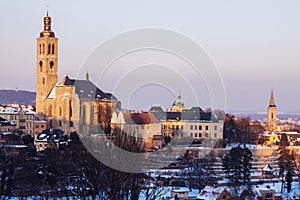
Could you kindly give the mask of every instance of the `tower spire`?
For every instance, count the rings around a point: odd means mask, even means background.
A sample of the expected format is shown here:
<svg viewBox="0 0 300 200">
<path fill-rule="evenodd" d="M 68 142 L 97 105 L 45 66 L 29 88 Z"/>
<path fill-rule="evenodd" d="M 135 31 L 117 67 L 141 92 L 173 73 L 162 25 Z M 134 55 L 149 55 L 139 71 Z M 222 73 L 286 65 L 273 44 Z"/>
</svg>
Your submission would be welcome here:
<svg viewBox="0 0 300 200">
<path fill-rule="evenodd" d="M 55 37 L 55 33 L 51 30 L 51 21 L 52 23 L 51 17 L 49 17 L 48 11 L 48 7 L 47 5 L 46 16 L 44 18 L 44 30 L 40 33 L 40 37 Z"/>
<path fill-rule="evenodd" d="M 271 96 L 270 99 L 269 106 L 274 107 L 276 107 L 275 102 L 274 93 L 272 88 L 271 92 Z"/>
<path fill-rule="evenodd" d="M 178 90 L 177 103 L 180 104 L 181 104 L 181 95 L 180 90 Z"/>
</svg>

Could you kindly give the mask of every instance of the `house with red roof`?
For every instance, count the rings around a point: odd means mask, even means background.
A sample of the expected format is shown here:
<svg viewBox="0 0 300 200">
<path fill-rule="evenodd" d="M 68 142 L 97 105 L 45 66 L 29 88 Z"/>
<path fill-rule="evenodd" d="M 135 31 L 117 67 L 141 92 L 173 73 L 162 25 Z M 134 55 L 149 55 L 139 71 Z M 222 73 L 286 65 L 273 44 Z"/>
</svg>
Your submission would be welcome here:
<svg viewBox="0 0 300 200">
<path fill-rule="evenodd" d="M 218 187 L 206 186 L 200 193 L 197 197 L 196 199 L 199 200 L 229 200 L 233 199 L 226 189 L 222 187 Z"/>
<path fill-rule="evenodd" d="M 112 115 L 111 123 L 113 128 L 119 127 L 122 131 L 122 132 L 134 137 L 138 139 L 142 139 L 145 145 L 146 150 L 147 149 L 156 148 L 162 148 L 163 142 L 163 138 L 161 134 L 161 123 L 152 113 L 146 112 L 114 112 Z"/>
</svg>

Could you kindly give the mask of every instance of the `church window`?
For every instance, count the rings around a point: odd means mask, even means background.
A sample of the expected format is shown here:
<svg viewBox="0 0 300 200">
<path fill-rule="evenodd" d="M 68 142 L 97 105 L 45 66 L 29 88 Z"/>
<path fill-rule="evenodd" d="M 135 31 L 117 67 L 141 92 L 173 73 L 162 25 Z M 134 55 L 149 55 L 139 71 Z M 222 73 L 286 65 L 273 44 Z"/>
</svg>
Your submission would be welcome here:
<svg viewBox="0 0 300 200">
<path fill-rule="evenodd" d="M 54 65 L 54 62 L 52 61 L 50 61 L 50 69 L 52 69 Z"/>
<path fill-rule="evenodd" d="M 48 54 L 51 54 L 51 52 L 50 49 L 51 51 L 51 46 L 52 45 L 48 44 Z"/>
<path fill-rule="evenodd" d="M 40 43 L 39 45 L 39 53 L 40 55 L 42 51 L 41 47 L 42 48 Z"/>
<path fill-rule="evenodd" d="M 83 116 L 83 124 L 86 124 L 86 105 L 83 105 L 82 118 Z"/>
<path fill-rule="evenodd" d="M 52 52 L 53 56 L 55 52 L 55 47 L 53 43 L 52 45 Z"/>
<path fill-rule="evenodd" d="M 70 127 L 73 127 L 73 123 L 74 122 L 70 121 Z"/>
<path fill-rule="evenodd" d="M 43 43 L 43 54 L 45 54 L 45 45 Z"/>
<path fill-rule="evenodd" d="M 43 85 L 45 85 L 45 78 L 43 78 Z"/>
<path fill-rule="evenodd" d="M 42 70 L 43 62 L 41 60 L 39 63 L 40 68 L 39 66 L 40 72 L 42 72 Z"/>
<path fill-rule="evenodd" d="M 60 119 L 59 124 L 60 128 L 62 125 L 62 121 Z"/>
<path fill-rule="evenodd" d="M 273 113 L 271 113 L 271 117 L 273 120 L 274 115 L 273 117 Z"/>
<path fill-rule="evenodd" d="M 69 108 L 69 114 L 71 118 L 72 116 L 72 108 L 71 103 L 70 101 Z"/>
<path fill-rule="evenodd" d="M 62 109 L 63 108 L 59 107 L 59 116 L 62 116 Z"/>
</svg>

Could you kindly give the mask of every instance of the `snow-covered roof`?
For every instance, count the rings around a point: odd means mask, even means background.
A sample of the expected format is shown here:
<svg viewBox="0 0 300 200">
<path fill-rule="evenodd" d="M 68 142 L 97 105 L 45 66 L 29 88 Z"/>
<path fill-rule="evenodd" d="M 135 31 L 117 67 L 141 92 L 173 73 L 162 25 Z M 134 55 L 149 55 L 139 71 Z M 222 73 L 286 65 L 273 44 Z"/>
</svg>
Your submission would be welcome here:
<svg viewBox="0 0 300 200">
<path fill-rule="evenodd" d="M 265 186 L 266 185 L 259 185 L 255 186 L 253 191 L 256 197 L 261 197 L 262 195 L 262 191 L 273 191 L 275 194 L 276 189 L 275 191 L 275 188 L 274 188 L 269 185 Z"/>
<path fill-rule="evenodd" d="M 5 147 L 10 148 L 14 148 L 19 149 L 24 148 L 28 148 L 28 146 L 26 145 L 5 145 Z"/>
<path fill-rule="evenodd" d="M 20 110 L 24 110 L 25 114 L 35 114 L 35 112 L 31 110 L 26 108 L 27 109 L 23 108 L 22 109 L 20 108 L 11 107 L 7 107 L 3 109 L 0 111 L 0 114 L 18 114 L 22 111 Z"/>
<path fill-rule="evenodd" d="M 62 130 L 58 129 L 45 129 L 47 130 L 43 130 L 42 132 L 37 134 L 36 141 L 34 142 L 48 142 L 51 137 L 55 142 L 62 144 L 61 142 L 65 142 L 67 139 L 66 135 Z"/>
<path fill-rule="evenodd" d="M 225 189 L 226 188 L 220 187 L 215 187 L 209 186 L 205 186 L 205 187 L 200 193 L 197 197 L 197 199 L 206 200 L 213 200 L 217 199 L 220 195 Z"/>
<path fill-rule="evenodd" d="M 181 187 L 173 189 L 172 190 L 172 191 L 177 193 L 182 192 L 189 192 L 189 189 L 186 187 Z"/>
<path fill-rule="evenodd" d="M 300 134 L 300 133 L 291 131 L 292 132 L 282 132 L 288 135 L 295 135 Z"/>
<path fill-rule="evenodd" d="M 272 167 L 268 164 L 266 165 L 265 166 L 262 170 L 265 171 L 273 171 L 273 167 Z"/>
<path fill-rule="evenodd" d="M 265 136 L 279 136 L 273 132 L 265 131 L 260 135 Z"/>
</svg>

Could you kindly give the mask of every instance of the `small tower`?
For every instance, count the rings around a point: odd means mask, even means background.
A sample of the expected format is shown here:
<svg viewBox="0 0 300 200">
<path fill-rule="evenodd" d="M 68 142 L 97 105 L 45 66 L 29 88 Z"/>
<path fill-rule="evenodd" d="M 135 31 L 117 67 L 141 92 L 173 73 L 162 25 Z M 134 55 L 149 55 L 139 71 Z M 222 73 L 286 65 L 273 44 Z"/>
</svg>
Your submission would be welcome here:
<svg viewBox="0 0 300 200">
<path fill-rule="evenodd" d="M 277 115 L 276 117 L 277 108 L 275 104 L 275 101 L 273 89 L 271 91 L 271 95 L 269 104 L 268 108 L 268 112 L 267 129 L 269 131 L 277 131 L 277 127 L 276 123 Z"/>
<path fill-rule="evenodd" d="M 55 33 L 51 29 L 51 17 L 48 16 L 48 10 L 44 19 L 44 31 L 40 32 L 40 36 L 37 40 L 36 66 L 36 113 L 45 113 L 46 108 L 44 106 L 44 101 L 50 92 L 53 87 L 58 81 L 58 38 L 55 38 Z"/>
<path fill-rule="evenodd" d="M 184 105 L 181 101 L 181 94 L 179 90 L 178 93 L 178 94 L 176 102 L 174 102 L 174 103 L 171 110 L 173 111 L 171 112 L 182 112 L 182 111 L 184 107 Z"/>
</svg>

